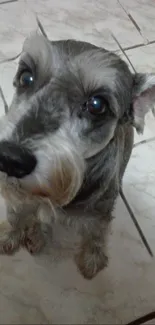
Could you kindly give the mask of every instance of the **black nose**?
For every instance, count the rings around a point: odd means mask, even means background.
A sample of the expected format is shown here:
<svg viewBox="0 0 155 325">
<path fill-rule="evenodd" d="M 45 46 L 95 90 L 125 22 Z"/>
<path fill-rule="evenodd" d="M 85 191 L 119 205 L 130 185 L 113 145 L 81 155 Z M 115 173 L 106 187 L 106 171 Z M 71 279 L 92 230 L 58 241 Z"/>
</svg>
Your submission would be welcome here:
<svg viewBox="0 0 155 325">
<path fill-rule="evenodd" d="M 2 141 L 4 142 L 0 142 L 0 171 L 5 173 L 9 176 L 18 178 L 22 178 L 25 176 L 30 174 L 34 169 L 36 165 L 36 159 L 34 155 L 27 149 L 19 146 L 12 142 Z"/>
</svg>

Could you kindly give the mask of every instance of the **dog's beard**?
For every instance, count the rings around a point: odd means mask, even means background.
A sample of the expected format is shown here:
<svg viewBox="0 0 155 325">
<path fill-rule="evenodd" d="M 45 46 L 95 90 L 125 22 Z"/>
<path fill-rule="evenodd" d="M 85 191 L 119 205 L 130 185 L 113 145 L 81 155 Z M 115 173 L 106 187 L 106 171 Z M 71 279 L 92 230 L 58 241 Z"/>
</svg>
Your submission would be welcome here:
<svg viewBox="0 0 155 325">
<path fill-rule="evenodd" d="M 38 164 L 35 171 L 30 175 L 21 180 L 8 177 L 4 174 L 0 172 L 0 184 L 1 192 L 4 198 L 15 206 L 17 204 L 23 202 L 23 203 L 35 201 L 50 201 L 54 207 L 62 207 L 68 205 L 74 198 L 82 185 L 85 168 L 84 159 L 75 145 L 70 139 L 65 139 L 64 134 L 61 138 L 59 134 L 58 138 L 48 141 L 46 139 L 40 143 L 40 148 L 37 152 L 37 156 Z"/>
<path fill-rule="evenodd" d="M 84 168 L 84 162 L 74 150 L 66 150 L 66 147 L 62 147 L 57 150 L 53 150 L 54 159 L 52 159 L 52 164 L 50 167 L 50 163 L 45 172 L 42 173 L 39 169 L 34 176 L 36 178 L 36 182 L 30 184 L 25 182 L 25 187 L 28 188 L 31 193 L 36 196 L 46 197 L 50 198 L 51 202 L 55 205 L 60 206 L 64 206 L 71 202 L 76 195 L 80 188 L 83 180 Z M 40 150 L 42 158 L 42 167 L 44 164 L 44 159 L 43 155 Z"/>
</svg>

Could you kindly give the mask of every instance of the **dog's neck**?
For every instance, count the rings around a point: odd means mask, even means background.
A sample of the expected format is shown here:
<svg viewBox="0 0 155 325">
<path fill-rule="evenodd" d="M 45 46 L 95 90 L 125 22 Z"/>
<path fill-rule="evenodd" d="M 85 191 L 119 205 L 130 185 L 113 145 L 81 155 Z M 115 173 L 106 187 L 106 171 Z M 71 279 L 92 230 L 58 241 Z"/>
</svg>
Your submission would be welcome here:
<svg viewBox="0 0 155 325">
<path fill-rule="evenodd" d="M 85 205 L 86 202 L 93 196 L 97 194 L 97 192 L 100 192 L 102 187 L 102 193 L 104 193 L 107 189 L 109 183 L 111 179 L 111 170 L 115 171 L 116 170 L 117 158 L 117 137 L 115 136 L 104 149 L 97 154 L 90 158 L 86 161 L 86 166 L 87 166 L 83 183 L 81 188 L 74 200 L 73 200 L 71 204 L 75 204 L 79 205 L 80 204 Z M 110 161 L 109 159 L 110 156 Z"/>
<path fill-rule="evenodd" d="M 123 174 L 124 159 L 123 156 L 125 141 L 129 141 L 125 138 L 128 138 L 129 128 L 131 131 L 132 126 L 126 123 L 122 124 L 118 124 L 114 136 L 105 148 L 103 149 L 97 154 L 86 161 L 87 166 L 83 183 L 81 188 L 74 200 L 72 201 L 71 205 L 75 204 L 80 205 L 84 207 L 92 203 L 94 207 L 104 199 L 102 198 L 110 197 L 115 198 L 119 192 L 121 181 Z M 131 146 L 129 143 L 129 152 Z"/>
</svg>

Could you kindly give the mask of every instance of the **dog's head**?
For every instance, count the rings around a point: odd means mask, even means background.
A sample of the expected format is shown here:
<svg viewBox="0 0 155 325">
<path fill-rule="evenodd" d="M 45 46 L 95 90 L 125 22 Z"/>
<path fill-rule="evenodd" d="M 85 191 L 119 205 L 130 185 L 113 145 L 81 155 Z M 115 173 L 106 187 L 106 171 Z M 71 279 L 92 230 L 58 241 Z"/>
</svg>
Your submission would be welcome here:
<svg viewBox="0 0 155 325">
<path fill-rule="evenodd" d="M 142 131 L 144 126 L 144 119 L 145 115 L 155 99 L 155 75 L 133 75 L 126 64 L 115 54 L 87 43 L 72 41 L 60 41 L 52 43 L 42 36 L 34 35 L 25 41 L 17 72 L 14 79 L 15 93 L 9 112 L 1 121 L 0 148 L 0 169 L 8 182 L 15 191 L 15 185 L 27 192 L 35 195 L 51 197 L 52 202 L 61 206 L 68 204 L 76 195 L 81 186 L 86 170 L 86 160 L 95 155 L 106 147 L 113 137 L 119 125 L 124 119 L 135 126 L 138 131 Z"/>
</svg>

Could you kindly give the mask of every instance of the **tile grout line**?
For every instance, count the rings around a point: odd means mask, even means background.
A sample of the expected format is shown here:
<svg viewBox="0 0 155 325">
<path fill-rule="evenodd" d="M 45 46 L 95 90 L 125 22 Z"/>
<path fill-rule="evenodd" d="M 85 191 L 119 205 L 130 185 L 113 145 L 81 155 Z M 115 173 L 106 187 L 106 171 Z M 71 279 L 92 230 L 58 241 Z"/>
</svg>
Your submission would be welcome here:
<svg viewBox="0 0 155 325">
<path fill-rule="evenodd" d="M 0 96 L 3 102 L 5 114 L 6 115 L 8 111 L 9 110 L 8 105 L 6 100 L 2 89 L 0 85 Z"/>
<path fill-rule="evenodd" d="M 138 48 L 150 46 L 149 45 L 155 44 L 155 40 L 152 41 L 148 42 L 147 44 L 141 43 L 139 43 L 139 44 L 127 47 L 122 48 L 126 51 L 127 51 Z"/>
<path fill-rule="evenodd" d="M 143 140 L 133 145 L 133 149 L 134 148 L 143 144 L 145 144 L 155 141 L 155 137 L 150 138 L 145 140 Z"/>
<path fill-rule="evenodd" d="M 124 194 L 122 189 L 120 189 L 120 195 L 123 201 L 130 216 L 137 230 L 144 245 L 146 249 L 151 257 L 154 257 L 153 253 L 144 234 L 134 214 L 134 213 L 131 208 L 130 205 L 127 200 L 125 194 Z"/>
<path fill-rule="evenodd" d="M 141 29 L 135 20 L 132 16 L 122 4 L 120 1 L 121 0 L 117 0 L 118 3 L 128 17 L 131 22 L 134 26 L 140 35 L 143 39 L 144 43 L 144 45 L 147 45 L 149 41 L 145 36 L 142 31 Z"/>
<path fill-rule="evenodd" d="M 148 321 L 150 324 L 153 324 L 152 322 L 150 323 L 150 321 L 154 320 L 155 318 L 155 311 L 153 311 L 149 313 L 144 315 L 144 316 L 139 317 L 125 325 L 137 325 L 148 324 Z"/>
<path fill-rule="evenodd" d="M 13 57 L 4 59 L 0 61 L 0 65 L 1 64 L 8 62 L 14 61 L 21 55 L 21 51 L 20 53 Z"/>
<path fill-rule="evenodd" d="M 36 18 L 38 26 L 40 30 L 44 37 L 48 38 L 47 35 L 47 33 L 46 33 L 44 28 L 40 20 L 36 14 Z"/>
<path fill-rule="evenodd" d="M 4 5 L 9 3 L 18 2 L 18 0 L 7 0 L 5 1 L 6 0 L 2 1 L 1 0 L 0 5 L 3 5 L 4 3 Z"/>
<path fill-rule="evenodd" d="M 123 48 L 117 39 L 114 35 L 115 34 L 111 33 L 112 37 L 117 44 L 119 48 L 128 61 L 134 72 L 136 73 L 136 70 L 128 56 L 125 52 Z"/>
</svg>

